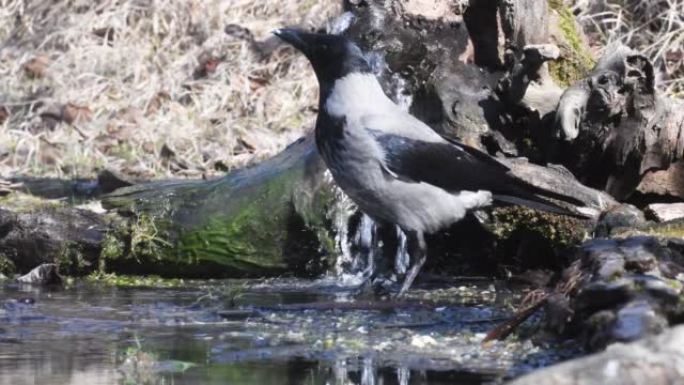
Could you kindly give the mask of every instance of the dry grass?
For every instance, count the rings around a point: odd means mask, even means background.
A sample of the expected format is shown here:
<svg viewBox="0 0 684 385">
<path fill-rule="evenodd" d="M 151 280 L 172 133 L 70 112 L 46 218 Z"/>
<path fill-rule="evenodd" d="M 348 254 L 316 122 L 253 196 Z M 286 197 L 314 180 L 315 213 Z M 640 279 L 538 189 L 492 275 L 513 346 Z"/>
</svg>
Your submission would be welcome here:
<svg viewBox="0 0 684 385">
<path fill-rule="evenodd" d="M 0 176 L 23 175 L 66 177 L 90 177 L 105 167 L 143 178 L 212 175 L 274 154 L 313 125 L 317 87 L 306 59 L 283 47 L 264 59 L 250 49 L 250 42 L 225 33 L 224 27 L 233 23 L 249 28 L 258 40 L 267 38 L 271 29 L 285 25 L 320 26 L 339 12 L 339 0 L 287 0 L 279 1 L 223 0 L 0 0 Z M 621 0 L 625 7 L 616 6 L 617 0 L 575 0 L 579 19 L 599 47 L 617 39 L 636 47 L 652 57 L 661 59 L 671 77 L 663 82 L 672 95 L 681 95 L 684 89 L 683 41 L 684 37 L 684 0 Z"/>
<path fill-rule="evenodd" d="M 273 1 L 232 0 L 73 0 L 38 1 L 0 0 L 0 175 L 37 175 L 63 177 L 88 177 L 105 167 L 142 177 L 195 176 L 217 173 L 274 154 L 314 124 L 317 89 L 313 74 L 304 58 L 288 49 L 279 48 L 265 60 L 254 54 L 248 41 L 224 33 L 225 25 L 236 24 L 249 28 L 257 39 L 268 38 L 272 29 L 286 25 L 322 26 L 329 17 L 339 14 L 338 1 L 295 0 Z"/>
<path fill-rule="evenodd" d="M 578 19 L 593 42 L 597 45 L 598 51 L 609 43 L 619 41 L 642 52 L 653 60 L 662 71 L 663 77 L 661 84 L 668 94 L 684 98 L 684 0 L 575 0 L 575 9 Z"/>
</svg>

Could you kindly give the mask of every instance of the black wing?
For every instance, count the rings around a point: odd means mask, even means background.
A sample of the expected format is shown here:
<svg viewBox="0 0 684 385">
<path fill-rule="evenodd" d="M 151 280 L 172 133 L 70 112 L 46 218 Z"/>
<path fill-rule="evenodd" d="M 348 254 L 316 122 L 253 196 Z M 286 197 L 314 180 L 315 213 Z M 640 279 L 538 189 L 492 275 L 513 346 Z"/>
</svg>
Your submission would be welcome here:
<svg viewBox="0 0 684 385">
<path fill-rule="evenodd" d="M 387 168 L 402 179 L 428 183 L 449 191 L 472 190 L 486 190 L 493 191 L 503 187 L 504 178 L 509 179 L 508 172 L 508 167 L 498 162 L 489 156 L 474 149 L 448 142 L 439 143 L 422 141 L 391 134 L 383 134 L 375 136 L 385 153 L 385 160 Z"/>
<path fill-rule="evenodd" d="M 465 190 L 473 191 L 480 190 L 491 191 L 494 199 L 503 202 L 524 205 L 537 209 L 569 215 L 582 216 L 541 198 L 537 195 L 579 205 L 583 204 L 576 199 L 531 185 L 509 173 L 510 169 L 487 154 L 466 145 L 454 142 L 427 142 L 396 135 L 375 132 L 374 136 L 385 152 L 385 165 L 390 172 L 403 180 L 428 183 L 446 190 L 454 192 Z"/>
</svg>

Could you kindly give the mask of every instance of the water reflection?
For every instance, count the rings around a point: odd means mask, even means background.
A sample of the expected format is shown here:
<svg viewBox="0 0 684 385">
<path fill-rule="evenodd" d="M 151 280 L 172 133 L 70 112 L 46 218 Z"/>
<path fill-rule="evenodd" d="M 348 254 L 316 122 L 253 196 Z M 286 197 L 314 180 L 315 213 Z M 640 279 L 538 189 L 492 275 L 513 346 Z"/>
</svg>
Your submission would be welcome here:
<svg viewBox="0 0 684 385">
<path fill-rule="evenodd" d="M 48 291 L 14 285 L 0 287 L 0 385 L 55 384 L 358 384 L 366 385 L 408 384 L 480 384 L 514 375 L 564 358 L 577 352 L 574 346 L 535 346 L 523 341 L 512 341 L 481 347 L 481 334 L 501 319 L 506 310 L 499 299 L 458 299 L 459 290 L 443 292 L 448 301 L 438 305 L 399 304 L 394 308 L 376 306 L 371 302 L 354 307 L 339 307 L 339 290 L 320 288 L 310 281 L 280 280 L 276 281 L 239 281 L 193 284 L 181 289 L 121 288 L 81 284 L 64 290 Z M 428 294 L 439 295 L 441 289 L 435 289 Z M 314 305 L 288 307 L 292 303 Z"/>
</svg>

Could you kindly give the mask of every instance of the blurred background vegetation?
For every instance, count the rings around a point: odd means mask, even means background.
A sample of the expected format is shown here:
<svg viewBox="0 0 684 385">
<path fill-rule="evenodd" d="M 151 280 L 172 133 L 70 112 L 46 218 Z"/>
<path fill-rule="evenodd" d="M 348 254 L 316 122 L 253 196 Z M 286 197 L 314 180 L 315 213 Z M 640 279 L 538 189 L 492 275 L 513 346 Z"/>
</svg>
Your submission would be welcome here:
<svg viewBox="0 0 684 385">
<path fill-rule="evenodd" d="M 106 167 L 133 178 L 210 177 L 275 154 L 314 125 L 317 96 L 316 82 L 306 60 L 278 42 L 269 32 L 276 27 L 296 25 L 305 28 L 320 28 L 341 11 L 340 0 L 295 0 L 273 1 L 232 0 L 62 0 L 48 1 L 0 0 L 0 176 L 7 177 L 22 175 L 68 178 L 90 178 Z M 611 41 L 622 41 L 653 58 L 661 71 L 660 82 L 670 95 L 684 97 L 684 0 L 578 0 L 569 2 L 596 56 Z"/>
</svg>

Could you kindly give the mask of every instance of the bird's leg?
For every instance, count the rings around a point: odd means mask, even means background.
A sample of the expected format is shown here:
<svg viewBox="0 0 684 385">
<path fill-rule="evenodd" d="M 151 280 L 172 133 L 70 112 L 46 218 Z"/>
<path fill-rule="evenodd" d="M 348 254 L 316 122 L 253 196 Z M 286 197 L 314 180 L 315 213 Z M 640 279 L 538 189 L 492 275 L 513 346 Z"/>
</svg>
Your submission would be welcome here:
<svg viewBox="0 0 684 385">
<path fill-rule="evenodd" d="M 413 282 L 418 274 L 426 259 L 427 249 L 423 233 L 416 231 L 405 231 L 407 238 L 408 254 L 409 252 L 410 264 L 400 290 L 397 296 L 401 296 L 405 294 L 411 286 Z"/>
</svg>

